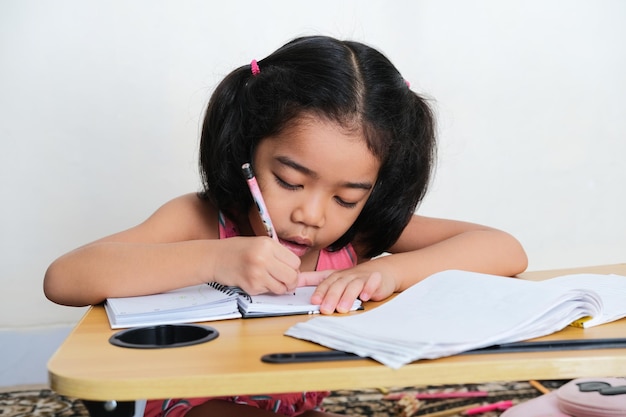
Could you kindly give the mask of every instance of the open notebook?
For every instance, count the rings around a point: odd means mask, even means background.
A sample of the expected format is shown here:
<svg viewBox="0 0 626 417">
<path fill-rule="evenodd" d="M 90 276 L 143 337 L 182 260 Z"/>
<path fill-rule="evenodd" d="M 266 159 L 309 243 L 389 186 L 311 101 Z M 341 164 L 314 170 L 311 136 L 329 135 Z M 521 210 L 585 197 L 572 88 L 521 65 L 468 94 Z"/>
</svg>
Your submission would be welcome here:
<svg viewBox="0 0 626 417">
<path fill-rule="evenodd" d="M 236 287 L 229 287 L 214 283 L 210 283 L 187 287 L 163 293 L 143 296 L 112 298 L 107 299 L 104 305 L 112 329 L 156 325 L 220 320 L 224 319 L 319 313 L 319 306 L 309 303 L 315 287 L 300 287 L 293 293 L 278 295 L 272 294 L 250 295 Z M 361 302 L 357 299 L 351 308 L 355 310 L 360 308 Z"/>
<path fill-rule="evenodd" d="M 361 314 L 339 317 L 318 317 L 295 325 L 287 330 L 286 335 L 315 342 L 330 348 L 374 359 L 395 369 L 416 360 L 437 358 L 489 346 L 520 341 L 551 334 L 574 323 L 582 327 L 591 327 L 626 317 L 626 277 L 617 275 L 580 274 L 568 275 L 541 281 L 533 281 L 460 271 L 444 271 L 433 275 L 414 285 L 383 305 Z"/>
</svg>

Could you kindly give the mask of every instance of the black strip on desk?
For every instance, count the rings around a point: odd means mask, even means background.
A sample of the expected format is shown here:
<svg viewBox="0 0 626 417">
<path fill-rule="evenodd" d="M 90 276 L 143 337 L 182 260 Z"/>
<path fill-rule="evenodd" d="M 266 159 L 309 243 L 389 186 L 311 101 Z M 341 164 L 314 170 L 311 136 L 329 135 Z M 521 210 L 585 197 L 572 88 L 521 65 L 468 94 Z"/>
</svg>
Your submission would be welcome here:
<svg viewBox="0 0 626 417">
<path fill-rule="evenodd" d="M 261 361 L 269 363 L 290 363 L 315 362 L 349 360 L 367 359 L 351 353 L 342 351 L 331 350 L 329 351 L 305 351 L 301 352 L 279 353 L 267 354 L 261 357 Z"/>
<path fill-rule="evenodd" d="M 561 340 L 526 342 L 519 342 L 496 345 L 467 351 L 459 354 L 478 354 L 501 353 L 524 352 L 546 351 L 555 350 L 583 350 L 596 349 L 619 348 L 626 348 L 626 338 L 606 338 L 602 339 L 581 339 Z"/>
<path fill-rule="evenodd" d="M 605 338 L 601 339 L 582 339 L 560 340 L 528 342 L 518 342 L 496 345 L 467 351 L 459 353 L 459 355 L 484 354 L 505 353 L 546 351 L 579 350 L 621 348 L 626 348 L 626 338 Z M 291 352 L 267 354 L 262 356 L 261 361 L 268 363 L 294 363 L 313 362 L 355 360 L 369 359 L 349 352 L 332 350 L 328 351 L 313 351 Z"/>
</svg>

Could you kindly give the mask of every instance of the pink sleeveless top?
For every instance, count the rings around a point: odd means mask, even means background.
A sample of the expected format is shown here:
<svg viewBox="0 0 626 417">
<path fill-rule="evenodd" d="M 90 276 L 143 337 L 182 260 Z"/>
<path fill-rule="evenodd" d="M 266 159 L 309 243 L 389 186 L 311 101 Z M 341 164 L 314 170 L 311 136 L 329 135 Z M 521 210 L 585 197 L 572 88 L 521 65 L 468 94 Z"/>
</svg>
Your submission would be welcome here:
<svg viewBox="0 0 626 417">
<path fill-rule="evenodd" d="M 154 400 L 147 400 L 144 417 L 183 417 L 192 407 L 200 405 L 210 400 L 221 400 L 241 404 L 245 404 L 257 408 L 266 410 L 286 416 L 297 416 L 309 410 L 321 410 L 322 401 L 331 393 L 325 390 L 318 392 L 304 392 L 258 395 L 223 397 L 209 397 L 178 399 Z M 345 269 L 356 265 L 357 256 L 351 244 L 337 251 L 322 250 L 319 255 L 316 270 Z M 230 238 L 239 235 L 236 225 L 220 212 L 219 217 L 219 229 L 220 239 Z"/>
</svg>

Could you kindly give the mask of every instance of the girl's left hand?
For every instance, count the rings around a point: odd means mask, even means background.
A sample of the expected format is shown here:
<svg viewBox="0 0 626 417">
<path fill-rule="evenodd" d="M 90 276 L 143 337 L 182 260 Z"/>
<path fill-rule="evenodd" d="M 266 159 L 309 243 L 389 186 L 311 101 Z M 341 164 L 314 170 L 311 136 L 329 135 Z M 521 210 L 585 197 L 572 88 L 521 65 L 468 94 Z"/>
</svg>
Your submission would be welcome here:
<svg viewBox="0 0 626 417">
<path fill-rule="evenodd" d="M 320 313 L 325 314 L 331 314 L 335 312 L 344 313 L 349 311 L 355 299 L 378 301 L 386 299 L 395 292 L 395 282 L 390 276 L 377 271 L 371 271 L 361 265 L 344 270 L 335 270 L 304 272 L 299 273 L 298 286 L 318 286 L 311 298 L 311 303 L 320 305 Z"/>
</svg>

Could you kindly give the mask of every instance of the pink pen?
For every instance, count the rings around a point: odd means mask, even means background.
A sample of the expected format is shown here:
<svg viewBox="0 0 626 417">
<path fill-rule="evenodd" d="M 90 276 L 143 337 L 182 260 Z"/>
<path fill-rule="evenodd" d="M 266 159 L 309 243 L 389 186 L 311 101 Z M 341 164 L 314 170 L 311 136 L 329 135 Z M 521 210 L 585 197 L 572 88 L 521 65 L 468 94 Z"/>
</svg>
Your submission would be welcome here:
<svg viewBox="0 0 626 417">
<path fill-rule="evenodd" d="M 242 169 L 252 196 L 256 204 L 261 219 L 266 230 L 266 234 L 278 242 L 278 237 L 276 234 L 266 206 L 251 166 L 249 162 L 242 165 Z"/>
<path fill-rule="evenodd" d="M 503 401 L 495 403 L 477 407 L 466 410 L 463 414 L 466 415 L 472 415 L 485 413 L 491 411 L 496 411 L 494 410 L 502 411 L 507 409 L 513 406 L 513 400 L 506 400 L 508 401 Z"/>
</svg>

